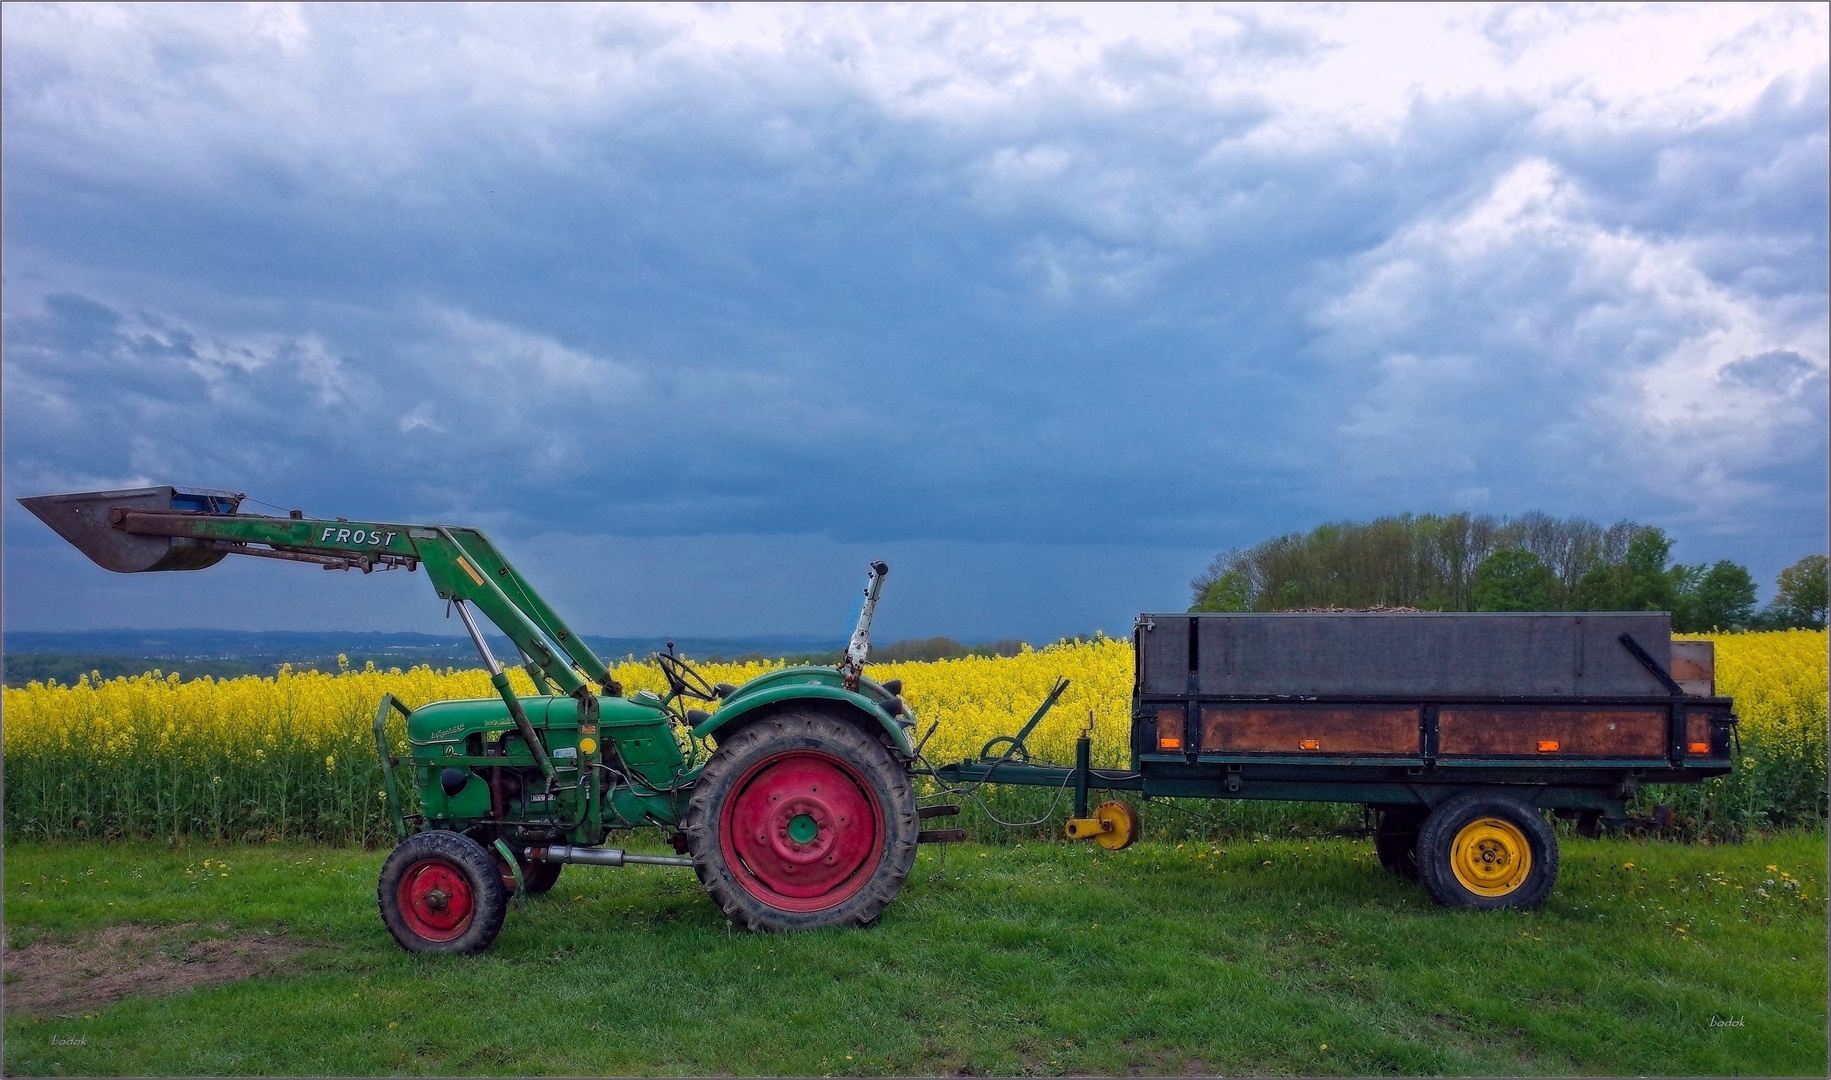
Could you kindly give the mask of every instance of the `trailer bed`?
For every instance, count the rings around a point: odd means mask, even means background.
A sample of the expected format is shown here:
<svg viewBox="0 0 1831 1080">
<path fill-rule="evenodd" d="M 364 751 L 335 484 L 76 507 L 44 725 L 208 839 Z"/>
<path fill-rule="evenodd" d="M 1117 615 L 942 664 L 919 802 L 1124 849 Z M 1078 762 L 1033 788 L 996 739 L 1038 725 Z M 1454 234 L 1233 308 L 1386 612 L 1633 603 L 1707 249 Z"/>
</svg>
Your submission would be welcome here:
<svg viewBox="0 0 1831 1080">
<path fill-rule="evenodd" d="M 1583 835 L 1626 821 L 1626 805 L 1642 785 L 1697 782 L 1732 771 L 1733 701 L 1715 695 L 1712 643 L 1672 641 L 1668 613 L 1475 614 L 1383 613 L 1144 613 L 1136 622 L 1129 769 L 1093 769 L 1087 737 L 1079 740 L 1074 767 L 1031 764 L 1021 753 L 1023 734 L 987 745 L 1009 744 L 1004 754 L 935 769 L 944 780 L 1076 788 L 1071 837 L 1113 828 L 1087 816 L 1089 790 L 1136 791 L 1145 796 L 1363 803 L 1378 814 L 1381 861 L 1397 872 L 1422 875 L 1438 900 L 1468 906 L 1530 906 L 1542 900 L 1555 876 L 1556 842 L 1538 811 L 1574 818 Z M 1488 895 L 1481 875 L 1511 865 L 1523 875 Z"/>
<path fill-rule="evenodd" d="M 1132 755 L 1146 792 L 1169 786 L 1189 795 L 1220 780 L 1215 797 L 1276 798 L 1264 783 L 1321 785 L 1296 797 L 1321 801 L 1365 801 L 1367 783 L 1400 785 L 1377 801 L 1432 802 L 1429 786 L 1475 783 L 1574 786 L 1582 792 L 1545 793 L 1558 803 L 1615 811 L 1639 783 L 1693 781 L 1728 772 L 1732 702 L 1711 694 L 1709 643 L 1680 643 L 1694 687 L 1712 696 L 1673 692 L 1670 617 L 1666 613 L 1502 614 L 1426 613 L 1146 614 L 1136 622 Z"/>
</svg>

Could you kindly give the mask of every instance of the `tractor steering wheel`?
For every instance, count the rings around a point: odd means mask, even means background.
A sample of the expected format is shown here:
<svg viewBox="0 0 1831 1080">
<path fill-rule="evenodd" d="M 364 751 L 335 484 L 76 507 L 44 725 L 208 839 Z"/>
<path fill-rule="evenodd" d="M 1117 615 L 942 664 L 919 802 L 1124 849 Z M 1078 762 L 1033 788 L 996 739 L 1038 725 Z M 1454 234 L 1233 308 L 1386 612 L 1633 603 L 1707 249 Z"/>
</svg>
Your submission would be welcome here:
<svg viewBox="0 0 1831 1080">
<path fill-rule="evenodd" d="M 656 660 L 675 697 L 687 697 L 709 702 L 717 700 L 719 695 L 707 680 L 684 660 L 671 653 L 656 653 Z"/>
</svg>

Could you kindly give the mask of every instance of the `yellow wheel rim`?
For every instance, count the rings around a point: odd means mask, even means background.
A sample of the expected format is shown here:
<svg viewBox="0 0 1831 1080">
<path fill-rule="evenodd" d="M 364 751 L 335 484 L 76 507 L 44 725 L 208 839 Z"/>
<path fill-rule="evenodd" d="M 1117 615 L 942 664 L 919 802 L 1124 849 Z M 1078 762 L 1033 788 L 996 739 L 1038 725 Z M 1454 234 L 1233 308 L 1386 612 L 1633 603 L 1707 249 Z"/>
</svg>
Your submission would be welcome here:
<svg viewBox="0 0 1831 1080">
<path fill-rule="evenodd" d="M 1113 829 L 1095 835 L 1095 843 L 1108 850 L 1119 850 L 1131 845 L 1137 839 L 1139 822 L 1136 812 L 1129 804 L 1119 800 L 1110 800 L 1097 807 L 1093 815 L 1096 820 L 1112 822 Z"/>
<path fill-rule="evenodd" d="M 1518 889 L 1525 881 L 1531 869 L 1530 846 L 1523 832 L 1512 823 L 1496 818 L 1482 818 L 1470 823 L 1460 830 L 1453 841 L 1450 863 L 1457 880 L 1466 888 L 1478 895 L 1490 897 L 1504 896 Z"/>
</svg>

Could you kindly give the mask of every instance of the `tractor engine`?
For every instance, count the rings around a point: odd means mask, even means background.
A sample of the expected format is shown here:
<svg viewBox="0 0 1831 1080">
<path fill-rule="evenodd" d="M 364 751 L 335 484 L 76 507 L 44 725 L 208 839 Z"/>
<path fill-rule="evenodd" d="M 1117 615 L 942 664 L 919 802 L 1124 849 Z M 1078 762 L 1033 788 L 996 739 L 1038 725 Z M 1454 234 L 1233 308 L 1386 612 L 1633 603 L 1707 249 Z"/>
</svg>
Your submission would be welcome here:
<svg viewBox="0 0 1831 1080">
<path fill-rule="evenodd" d="M 521 699 L 530 722 L 541 738 L 554 768 L 551 783 L 539 768 L 528 765 L 530 750 L 503 703 L 493 699 L 436 702 L 413 711 L 407 725 L 422 816 L 427 826 L 528 845 L 554 841 L 596 818 L 605 829 L 671 823 L 685 803 L 686 758 L 673 731 L 674 719 L 653 695 L 640 692 L 629 699 L 600 699 L 597 723 L 579 723 L 580 702 L 562 695 Z"/>
</svg>

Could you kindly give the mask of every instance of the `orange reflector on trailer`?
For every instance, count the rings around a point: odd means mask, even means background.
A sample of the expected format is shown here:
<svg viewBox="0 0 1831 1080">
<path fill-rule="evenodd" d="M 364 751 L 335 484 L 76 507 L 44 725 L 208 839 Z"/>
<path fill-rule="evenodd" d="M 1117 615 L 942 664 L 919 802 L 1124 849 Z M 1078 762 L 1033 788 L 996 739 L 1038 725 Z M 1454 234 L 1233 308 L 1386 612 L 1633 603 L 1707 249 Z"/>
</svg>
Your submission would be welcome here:
<svg viewBox="0 0 1831 1080">
<path fill-rule="evenodd" d="M 1160 732 L 1157 741 L 1159 751 L 1172 750 L 1181 750 L 1183 746 L 1183 739 L 1180 733 L 1164 733 Z"/>
<path fill-rule="evenodd" d="M 1320 747 L 1319 740 L 1313 739 L 1300 740 L 1300 749 L 1305 750 L 1318 750 Z"/>
<path fill-rule="evenodd" d="M 1688 744 L 1688 752 L 1692 754 L 1708 754 L 1710 750 L 1709 742 L 1692 742 Z"/>
<path fill-rule="evenodd" d="M 1537 748 L 1539 752 L 1555 752 L 1560 750 L 1560 742 L 1556 740 L 1539 740 L 1537 744 Z"/>
</svg>

